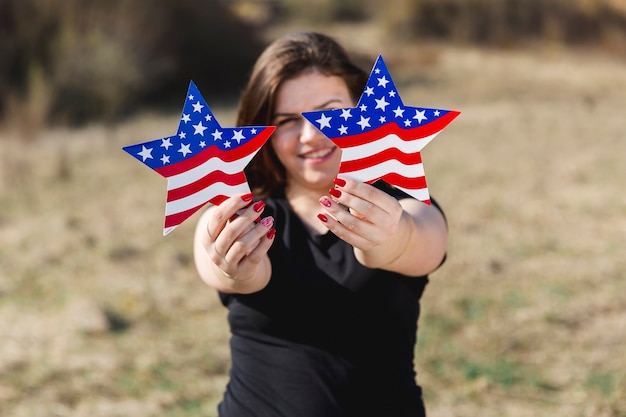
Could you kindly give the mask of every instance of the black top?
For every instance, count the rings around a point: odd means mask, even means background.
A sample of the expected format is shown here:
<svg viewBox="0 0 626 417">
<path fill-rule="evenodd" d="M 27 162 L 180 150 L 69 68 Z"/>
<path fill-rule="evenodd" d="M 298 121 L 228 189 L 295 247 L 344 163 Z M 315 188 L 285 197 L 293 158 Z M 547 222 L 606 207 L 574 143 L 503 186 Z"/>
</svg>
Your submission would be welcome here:
<svg viewBox="0 0 626 417">
<path fill-rule="evenodd" d="M 222 417 L 332 417 L 367 416 L 414 417 L 424 415 L 420 388 L 416 385 L 413 360 L 420 298 L 428 281 L 427 277 L 407 277 L 396 273 L 363 267 L 355 258 L 352 247 L 330 232 L 323 235 L 311 235 L 282 194 L 264 200 L 267 206 L 263 214 L 275 217 L 276 238 L 268 253 L 272 264 L 272 276 L 266 288 L 254 294 L 220 294 L 223 304 L 229 308 L 229 322 L 232 334 L 231 343 L 232 365 L 229 384 L 219 410 Z M 389 188 L 387 192 L 399 199 L 407 196 L 401 191 Z"/>
</svg>

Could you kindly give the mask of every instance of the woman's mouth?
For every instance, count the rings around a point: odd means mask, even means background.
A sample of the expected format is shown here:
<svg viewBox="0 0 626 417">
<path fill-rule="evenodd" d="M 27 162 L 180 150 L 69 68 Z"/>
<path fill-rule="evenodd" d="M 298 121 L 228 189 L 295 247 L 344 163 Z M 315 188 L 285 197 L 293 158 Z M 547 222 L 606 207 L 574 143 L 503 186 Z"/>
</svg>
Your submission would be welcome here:
<svg viewBox="0 0 626 417">
<path fill-rule="evenodd" d="M 325 159 L 333 153 L 337 148 L 335 147 L 330 147 L 332 148 L 327 148 L 313 151 L 304 153 L 299 156 L 304 159 L 318 160 Z"/>
</svg>

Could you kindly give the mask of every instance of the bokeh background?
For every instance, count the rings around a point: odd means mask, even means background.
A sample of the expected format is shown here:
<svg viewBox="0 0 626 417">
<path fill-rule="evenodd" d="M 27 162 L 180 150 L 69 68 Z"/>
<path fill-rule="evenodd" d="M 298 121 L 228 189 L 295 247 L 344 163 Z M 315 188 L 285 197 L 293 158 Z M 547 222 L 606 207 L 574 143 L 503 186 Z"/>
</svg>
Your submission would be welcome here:
<svg viewBox="0 0 626 417">
<path fill-rule="evenodd" d="M 368 72 L 377 55 L 382 53 L 406 104 L 460 110 L 463 114 L 422 152 L 431 192 L 443 205 L 450 224 L 450 249 L 446 264 L 433 274 L 424 299 L 415 364 L 430 416 L 626 417 L 626 147 L 624 109 L 626 102 L 626 0 L 613 0 L 257 0 L 0 0 L 0 416 L 215 416 L 229 370 L 227 315 L 215 292 L 197 279 L 192 260 L 193 218 L 165 238 L 161 236 L 165 191 L 165 181 L 123 152 L 121 146 L 170 135 L 175 131 L 188 81 L 193 78 L 223 125 L 233 125 L 238 96 L 257 54 L 275 37 L 297 30 L 318 30 L 336 37 Z"/>
</svg>

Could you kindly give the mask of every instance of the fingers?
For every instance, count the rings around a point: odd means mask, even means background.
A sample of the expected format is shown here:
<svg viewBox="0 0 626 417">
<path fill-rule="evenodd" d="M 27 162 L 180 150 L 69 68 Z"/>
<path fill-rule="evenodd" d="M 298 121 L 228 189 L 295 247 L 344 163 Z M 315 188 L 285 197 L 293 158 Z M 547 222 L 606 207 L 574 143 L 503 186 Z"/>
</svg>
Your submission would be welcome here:
<svg viewBox="0 0 626 417">
<path fill-rule="evenodd" d="M 252 205 L 254 197 L 253 194 L 247 194 L 237 197 L 231 197 L 212 209 L 212 215 L 209 219 L 207 226 L 207 233 L 213 242 L 225 226 L 229 219 L 233 218 L 237 212 Z"/>
<path fill-rule="evenodd" d="M 318 214 L 318 219 L 324 223 L 335 235 L 354 246 L 365 250 L 371 248 L 380 241 L 382 233 L 371 223 L 366 219 L 359 218 L 348 211 L 342 205 L 326 196 L 319 199 L 321 205 L 325 208 L 326 212 Z"/>
<path fill-rule="evenodd" d="M 398 201 L 384 192 L 368 184 L 361 183 L 355 180 L 336 178 L 335 187 L 328 191 L 332 198 L 325 196 L 318 200 L 326 212 L 317 217 L 336 235 L 356 247 L 365 250 L 384 243 L 395 231 L 399 224 L 402 213 L 402 208 Z"/>
<path fill-rule="evenodd" d="M 218 206 L 213 208 L 207 223 L 207 233 L 209 238 L 205 245 L 208 254 L 212 262 L 228 275 L 235 279 L 245 279 L 254 275 L 254 265 L 259 263 L 271 245 L 275 232 L 273 228 L 274 220 L 271 216 L 261 217 L 266 205 L 263 201 L 253 202 L 252 194 L 239 197 L 231 197 Z"/>
</svg>

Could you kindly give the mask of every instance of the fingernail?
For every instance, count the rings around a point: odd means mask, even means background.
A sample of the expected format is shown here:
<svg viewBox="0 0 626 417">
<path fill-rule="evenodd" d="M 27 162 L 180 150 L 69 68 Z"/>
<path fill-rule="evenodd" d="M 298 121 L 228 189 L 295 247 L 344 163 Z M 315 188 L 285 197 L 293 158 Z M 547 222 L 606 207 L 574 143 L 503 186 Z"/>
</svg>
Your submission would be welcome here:
<svg viewBox="0 0 626 417">
<path fill-rule="evenodd" d="M 249 202 L 253 200 L 254 196 L 252 193 L 247 194 L 243 195 L 242 194 L 241 199 L 245 202 Z"/>
<path fill-rule="evenodd" d="M 260 223 L 265 227 L 268 227 L 272 225 L 274 221 L 274 218 L 271 216 L 265 217 L 267 218 L 262 219 Z"/>
<path fill-rule="evenodd" d="M 272 239 L 274 238 L 276 233 L 276 229 L 272 229 L 267 233 L 266 237 L 271 240 Z"/>
<path fill-rule="evenodd" d="M 254 204 L 253 208 L 255 212 L 259 212 L 262 211 L 265 206 L 265 203 L 262 201 L 258 201 L 258 202 Z"/>
<path fill-rule="evenodd" d="M 338 198 L 343 194 L 338 189 L 332 188 L 329 190 L 329 194 L 336 198 Z"/>
<path fill-rule="evenodd" d="M 316 216 L 323 222 L 325 223 L 329 220 L 328 219 L 325 215 L 320 213 Z"/>
<path fill-rule="evenodd" d="M 334 184 L 341 187 L 346 185 L 346 181 L 340 178 L 335 178 L 334 180 Z"/>
<path fill-rule="evenodd" d="M 327 197 L 323 197 L 319 199 L 319 203 L 328 208 L 331 207 L 332 203 L 331 200 Z"/>
</svg>

